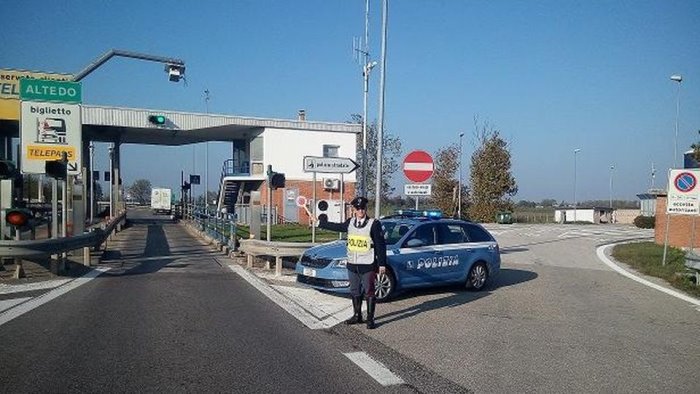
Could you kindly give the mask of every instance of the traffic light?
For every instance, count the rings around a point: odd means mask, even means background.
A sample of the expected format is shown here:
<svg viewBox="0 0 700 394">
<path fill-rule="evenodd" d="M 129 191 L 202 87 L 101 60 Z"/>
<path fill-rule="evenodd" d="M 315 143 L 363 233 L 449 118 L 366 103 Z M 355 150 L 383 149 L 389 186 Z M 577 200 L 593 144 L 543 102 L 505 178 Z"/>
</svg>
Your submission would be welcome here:
<svg viewBox="0 0 700 394">
<path fill-rule="evenodd" d="M 191 189 L 191 184 L 188 182 L 186 180 L 182 186 L 182 190 L 184 191 L 187 191 Z"/>
<path fill-rule="evenodd" d="M 328 211 L 329 205 L 327 201 L 325 200 L 319 200 L 316 207 L 316 212 L 315 212 L 317 220 L 320 222 L 325 222 L 329 220 L 328 215 Z"/>
<path fill-rule="evenodd" d="M 67 162 L 60 160 L 55 160 L 51 161 L 45 161 L 45 173 L 49 176 L 58 180 L 67 180 Z"/>
<path fill-rule="evenodd" d="M 17 173 L 16 167 L 15 166 L 13 162 L 9 161 L 3 161 L 5 160 L 1 161 L 0 162 L 0 179 L 8 179 L 16 177 Z"/>
<path fill-rule="evenodd" d="M 166 117 L 163 115 L 149 115 L 148 117 L 148 121 L 152 124 L 159 126 L 164 125 L 166 122 Z"/>
<path fill-rule="evenodd" d="M 6 223 L 17 228 L 26 227 L 32 217 L 32 213 L 30 210 L 21 208 L 11 208 L 5 210 L 5 217 Z"/>
<path fill-rule="evenodd" d="M 285 187 L 286 177 L 285 179 L 285 174 L 281 173 L 272 172 L 270 176 L 270 184 L 272 189 L 284 188 Z"/>
</svg>

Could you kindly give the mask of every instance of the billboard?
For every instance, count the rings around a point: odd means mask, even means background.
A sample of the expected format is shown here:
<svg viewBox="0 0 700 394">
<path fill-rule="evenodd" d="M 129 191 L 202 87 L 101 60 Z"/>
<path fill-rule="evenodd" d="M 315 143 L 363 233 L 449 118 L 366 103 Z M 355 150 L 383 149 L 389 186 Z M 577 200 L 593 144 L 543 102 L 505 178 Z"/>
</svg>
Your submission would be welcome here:
<svg viewBox="0 0 700 394">
<path fill-rule="evenodd" d="M 4 69 L 0 69 L 0 119 L 5 120 L 20 120 L 20 104 L 19 97 L 20 91 L 19 80 L 23 78 L 30 78 L 42 80 L 61 81 L 72 81 L 74 75 L 67 74 L 39 72 L 20 70 Z"/>
</svg>

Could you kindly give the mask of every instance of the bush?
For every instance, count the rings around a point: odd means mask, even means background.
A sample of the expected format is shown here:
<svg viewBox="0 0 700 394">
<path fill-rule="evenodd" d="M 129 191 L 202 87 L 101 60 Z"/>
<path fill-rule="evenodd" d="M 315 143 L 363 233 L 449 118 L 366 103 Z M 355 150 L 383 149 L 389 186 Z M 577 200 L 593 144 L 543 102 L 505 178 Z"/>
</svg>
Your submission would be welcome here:
<svg viewBox="0 0 700 394">
<path fill-rule="evenodd" d="M 634 225 L 639 228 L 643 228 L 647 229 L 656 227 L 655 226 L 655 216 L 645 216 L 639 215 L 641 216 L 637 216 L 634 220 Z"/>
</svg>

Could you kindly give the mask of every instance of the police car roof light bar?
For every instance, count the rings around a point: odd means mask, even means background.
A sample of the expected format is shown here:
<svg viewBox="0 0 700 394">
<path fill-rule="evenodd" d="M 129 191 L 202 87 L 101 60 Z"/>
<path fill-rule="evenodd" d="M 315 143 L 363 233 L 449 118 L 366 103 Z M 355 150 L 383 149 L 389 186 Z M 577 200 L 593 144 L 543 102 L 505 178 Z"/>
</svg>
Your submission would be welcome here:
<svg viewBox="0 0 700 394">
<path fill-rule="evenodd" d="M 397 214 L 402 216 L 409 217 L 421 217 L 432 218 L 437 219 L 442 218 L 443 214 L 441 210 L 435 209 L 429 210 L 425 210 L 404 209 L 400 210 L 396 210 Z"/>
</svg>

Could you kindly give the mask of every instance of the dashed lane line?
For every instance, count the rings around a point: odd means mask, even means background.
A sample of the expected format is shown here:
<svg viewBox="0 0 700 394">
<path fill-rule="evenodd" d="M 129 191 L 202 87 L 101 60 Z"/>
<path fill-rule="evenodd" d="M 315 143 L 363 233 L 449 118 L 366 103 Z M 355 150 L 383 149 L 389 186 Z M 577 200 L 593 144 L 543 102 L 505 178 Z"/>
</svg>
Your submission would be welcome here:
<svg viewBox="0 0 700 394">
<path fill-rule="evenodd" d="M 389 369 L 379 362 L 373 359 L 365 352 L 355 352 L 351 353 L 345 353 L 343 354 L 380 384 L 384 386 L 398 385 L 406 383 L 401 378 L 389 370 Z"/>
<path fill-rule="evenodd" d="M 605 255 L 606 250 L 615 245 L 605 245 L 598 247 L 596 251 L 598 258 L 611 268 L 620 274 L 629 278 L 639 283 L 657 290 L 690 303 L 697 307 L 700 306 L 700 300 L 677 291 L 666 288 L 639 277 L 621 268 Z"/>
</svg>

